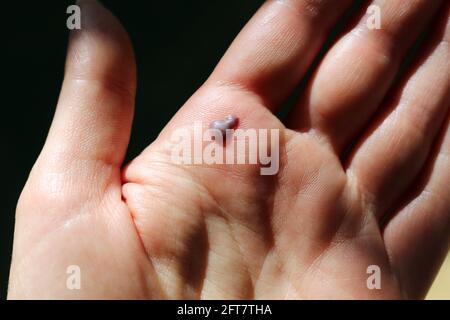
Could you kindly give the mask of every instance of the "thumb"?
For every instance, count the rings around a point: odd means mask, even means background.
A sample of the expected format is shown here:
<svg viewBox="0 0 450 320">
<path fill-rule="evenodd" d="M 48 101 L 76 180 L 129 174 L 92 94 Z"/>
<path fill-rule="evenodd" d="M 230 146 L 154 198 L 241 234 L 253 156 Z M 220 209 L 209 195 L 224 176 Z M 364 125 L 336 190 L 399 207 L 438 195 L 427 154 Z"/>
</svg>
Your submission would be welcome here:
<svg viewBox="0 0 450 320">
<path fill-rule="evenodd" d="M 133 114 L 136 84 L 136 70 L 132 46 L 126 33 L 117 19 L 106 9 L 96 1 L 85 0 L 77 2 L 81 8 L 81 29 L 72 31 L 70 38 L 66 63 L 66 70 L 62 88 L 56 111 L 45 145 L 33 171 L 43 172 L 64 181 L 83 184 L 95 182 L 99 179 L 111 182 L 111 172 L 115 178 L 120 179 L 119 170 L 127 149 L 131 128 Z M 67 183 L 57 183 L 55 185 L 67 185 Z M 56 181 L 52 181 L 53 187 Z"/>
</svg>

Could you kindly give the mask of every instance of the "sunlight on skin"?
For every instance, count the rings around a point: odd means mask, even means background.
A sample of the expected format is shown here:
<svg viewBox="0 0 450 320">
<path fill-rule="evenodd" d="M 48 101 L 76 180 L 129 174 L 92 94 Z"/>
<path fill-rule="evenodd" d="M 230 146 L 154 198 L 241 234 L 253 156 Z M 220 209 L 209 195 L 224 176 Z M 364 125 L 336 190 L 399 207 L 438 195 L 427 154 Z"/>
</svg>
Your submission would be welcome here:
<svg viewBox="0 0 450 320">
<path fill-rule="evenodd" d="M 450 300 L 450 256 L 447 257 L 429 292 L 428 293 L 426 298 L 430 300 L 440 299 L 445 300 Z"/>
<path fill-rule="evenodd" d="M 95 1 L 81 1 L 83 28 L 71 34 L 64 81 L 50 133 L 20 197 L 16 214 L 16 225 L 8 297 L 18 298 L 223 299 L 267 298 L 272 299 L 379 299 L 424 298 L 448 250 L 450 241 L 450 198 L 449 191 L 450 117 L 443 117 L 450 108 L 450 3 L 441 1 L 416 0 L 400 5 L 391 1 L 373 0 L 384 16 L 384 29 L 361 32 L 363 17 L 330 48 L 285 124 L 274 115 L 305 75 L 334 24 L 353 1 L 282 0 L 266 2 L 237 37 L 209 78 L 180 109 L 153 143 L 127 165 L 123 163 L 130 136 L 136 87 L 136 69 L 132 47 L 125 31 L 114 16 Z M 208 124 L 229 115 L 237 115 L 240 129 L 276 129 L 279 134 L 279 172 L 273 176 L 260 175 L 260 165 L 182 165 L 173 163 L 167 145 L 173 131 L 198 121 Z M 419 34 L 435 20 L 432 35 L 401 81 L 393 83 L 400 63 Z M 78 266 L 81 273 L 81 290 L 67 288 L 67 266 Z M 368 287 L 368 266 L 381 269 L 379 290 Z"/>
</svg>

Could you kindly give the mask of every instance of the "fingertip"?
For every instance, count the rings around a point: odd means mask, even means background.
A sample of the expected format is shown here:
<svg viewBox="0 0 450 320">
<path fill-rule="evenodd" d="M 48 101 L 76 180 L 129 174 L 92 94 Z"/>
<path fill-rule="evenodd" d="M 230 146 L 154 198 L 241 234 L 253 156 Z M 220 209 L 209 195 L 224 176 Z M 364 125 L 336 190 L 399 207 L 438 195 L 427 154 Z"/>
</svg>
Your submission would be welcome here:
<svg viewBox="0 0 450 320">
<path fill-rule="evenodd" d="M 70 35 L 64 79 L 54 118 L 43 152 L 48 159 L 63 158 L 71 162 L 76 158 L 89 159 L 109 165 L 119 166 L 122 162 L 128 145 L 134 109 L 134 103 L 136 88 L 136 77 L 134 56 L 131 43 L 124 28 L 111 12 L 96 1 L 88 0 L 79 1 L 81 16 L 81 29 L 72 31 Z"/>
<path fill-rule="evenodd" d="M 78 0 L 77 3 L 81 10 L 81 29 L 75 29 L 70 32 L 69 42 L 66 63 L 66 77 L 96 79 L 106 78 L 110 81 L 122 84 L 133 91 L 136 84 L 136 71 L 135 60 L 131 42 L 127 33 L 118 19 L 106 8 L 96 0 Z"/>
</svg>

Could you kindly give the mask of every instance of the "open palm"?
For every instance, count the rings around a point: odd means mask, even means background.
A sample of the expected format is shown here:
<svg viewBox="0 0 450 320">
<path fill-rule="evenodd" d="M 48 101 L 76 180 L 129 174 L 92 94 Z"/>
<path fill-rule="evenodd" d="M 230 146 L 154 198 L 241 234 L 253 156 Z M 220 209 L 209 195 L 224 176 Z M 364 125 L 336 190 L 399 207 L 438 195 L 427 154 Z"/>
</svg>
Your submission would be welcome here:
<svg viewBox="0 0 450 320">
<path fill-rule="evenodd" d="M 450 7 L 446 1 L 415 0 L 410 2 L 374 0 L 382 12 L 382 29 L 369 30 L 364 10 L 328 51 L 284 124 L 273 114 L 293 91 L 311 65 L 331 28 L 353 1 L 282 0 L 266 2 L 239 35 L 205 84 L 189 99 L 155 141 L 126 167 L 122 163 L 127 149 L 134 107 L 135 71 L 133 52 L 125 32 L 111 13 L 93 1 L 82 1 L 82 29 L 71 34 L 64 84 L 48 139 L 19 200 L 8 298 L 301 298 L 423 298 L 448 248 L 450 231 L 450 133 L 448 111 L 450 104 Z M 167 144 L 173 131 L 197 121 L 210 122 L 230 114 L 238 115 L 240 128 L 272 128 L 280 130 L 280 158 L 278 174 L 271 176 L 261 175 L 259 165 L 181 165 L 173 162 Z M 429 38 L 402 79 L 395 77 L 408 50 L 425 28 L 435 19 Z M 81 272 L 81 290 L 67 289 L 67 267 L 77 265 Z M 380 269 L 380 289 L 367 287 L 369 265 Z"/>
</svg>

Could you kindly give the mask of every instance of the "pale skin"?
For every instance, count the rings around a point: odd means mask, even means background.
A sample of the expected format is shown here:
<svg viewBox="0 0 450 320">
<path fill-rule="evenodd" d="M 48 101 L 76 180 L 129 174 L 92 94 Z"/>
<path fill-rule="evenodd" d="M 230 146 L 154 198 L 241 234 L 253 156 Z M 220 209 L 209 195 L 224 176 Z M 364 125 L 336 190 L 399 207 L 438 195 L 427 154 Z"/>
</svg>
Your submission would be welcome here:
<svg viewBox="0 0 450 320">
<path fill-rule="evenodd" d="M 287 120 L 282 122 L 274 114 L 305 74 L 322 45 L 328 31 L 352 1 L 287 0 L 266 2 L 240 33 L 203 86 L 180 109 L 157 139 L 128 165 L 123 163 L 130 135 L 136 86 L 135 63 L 132 48 L 125 31 L 109 11 L 92 1 L 82 1 L 82 29 L 71 34 L 64 82 L 49 135 L 18 202 L 8 298 L 112 299 L 243 298 L 270 299 L 423 298 L 450 246 L 450 132 L 448 111 L 450 107 L 450 14 L 448 1 L 373 1 L 382 11 L 382 30 L 370 30 L 366 28 L 364 10 L 326 53 Z M 280 128 L 280 170 L 274 177 L 261 176 L 256 165 L 210 165 L 183 166 L 172 163 L 164 144 L 174 130 L 198 120 L 208 123 L 231 114 L 238 115 L 240 128 Z M 418 36 L 430 25 L 430 36 L 404 76 L 396 79 L 399 65 Z M 69 290 L 66 286 L 67 266 L 78 265 L 81 271 L 81 290 Z M 381 290 L 368 290 L 366 283 L 369 265 L 379 265 L 381 272 Z"/>
</svg>

